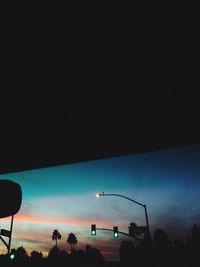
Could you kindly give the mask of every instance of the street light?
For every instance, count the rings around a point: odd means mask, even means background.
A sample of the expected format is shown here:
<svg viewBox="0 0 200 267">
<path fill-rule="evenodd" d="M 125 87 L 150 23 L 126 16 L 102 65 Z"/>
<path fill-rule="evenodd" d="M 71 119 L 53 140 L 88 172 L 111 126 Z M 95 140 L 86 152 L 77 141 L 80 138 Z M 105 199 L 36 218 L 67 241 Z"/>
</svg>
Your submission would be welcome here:
<svg viewBox="0 0 200 267">
<path fill-rule="evenodd" d="M 146 205 L 132 199 L 123 195 L 117 194 L 106 193 L 106 195 L 103 191 L 103 193 L 98 193 L 97 192 L 96 197 L 107 196 L 116 196 L 124 198 L 130 201 L 143 207 L 145 211 L 145 215 L 147 230 L 149 237 L 150 235 L 149 223 L 148 220 L 147 209 Z"/>
</svg>

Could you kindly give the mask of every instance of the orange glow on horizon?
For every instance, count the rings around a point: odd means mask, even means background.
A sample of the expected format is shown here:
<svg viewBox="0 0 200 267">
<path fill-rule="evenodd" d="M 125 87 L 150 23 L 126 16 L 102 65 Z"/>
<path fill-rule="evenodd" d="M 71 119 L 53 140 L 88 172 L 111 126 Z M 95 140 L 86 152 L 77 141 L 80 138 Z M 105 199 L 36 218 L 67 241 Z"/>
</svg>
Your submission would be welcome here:
<svg viewBox="0 0 200 267">
<path fill-rule="evenodd" d="M 42 216 L 37 216 L 24 213 L 18 213 L 14 218 L 14 222 L 30 223 L 47 224 L 65 224 L 71 226 L 90 227 L 91 224 L 93 223 L 94 219 L 88 218 L 67 218 L 56 216 L 51 216 L 46 217 Z M 99 220 L 99 218 L 97 219 L 98 227 L 113 227 L 113 221 L 109 220 Z M 127 227 L 127 225 L 123 225 L 120 227 Z M 10 219 L 7 219 L 7 221 L 10 221 Z"/>
</svg>

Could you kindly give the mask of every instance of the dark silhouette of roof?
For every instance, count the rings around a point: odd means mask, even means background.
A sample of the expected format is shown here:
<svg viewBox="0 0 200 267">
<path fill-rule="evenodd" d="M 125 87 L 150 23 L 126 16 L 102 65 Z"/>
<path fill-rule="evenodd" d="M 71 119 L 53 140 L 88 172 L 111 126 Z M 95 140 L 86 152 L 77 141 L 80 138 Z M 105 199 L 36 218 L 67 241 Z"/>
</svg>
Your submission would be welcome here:
<svg viewBox="0 0 200 267">
<path fill-rule="evenodd" d="M 159 84 L 148 82 L 149 86 L 148 89 L 132 90 L 130 93 L 121 91 L 121 94 L 102 96 L 99 90 L 92 102 L 87 101 L 86 97 L 77 95 L 76 98 L 59 98 L 56 94 L 49 99 L 39 100 L 34 97 L 30 97 L 30 101 L 25 100 L 24 98 L 3 110 L 3 118 L 1 126 L 0 142 L 1 146 L 0 153 L 0 172 L 2 173 L 56 165 L 97 159 L 109 157 L 140 153 L 179 146 L 199 143 L 200 139 L 200 133 L 198 115 L 198 100 L 192 99 L 180 92 L 181 85 L 177 83 L 177 80 L 161 80 Z"/>
<path fill-rule="evenodd" d="M 195 27 L 196 23 L 192 20 L 182 27 L 175 11 L 172 16 L 163 10 L 158 20 L 151 16 L 133 22 L 132 17 L 126 16 L 123 26 L 122 20 L 110 28 L 106 22 L 102 30 L 97 30 L 95 24 L 90 23 L 91 29 L 82 22 L 70 26 L 72 31 L 65 42 L 51 36 L 66 36 L 62 33 L 58 35 L 57 27 L 54 34 L 51 27 L 47 36 L 43 34 L 32 37 L 29 45 L 22 45 L 15 41 L 15 50 L 8 46 L 2 76 L 6 79 L 3 87 L 3 81 L 1 90 L 9 93 L 6 101 L 1 94 L 0 168 L 1 173 L 20 170 L 81 161 L 148 151 L 196 143 L 200 142 L 199 117 L 199 98 L 197 94 L 199 89 L 199 77 L 197 60 L 198 48 L 196 40 Z M 126 19 L 131 18 L 130 24 Z M 192 94 L 196 89 L 196 96 Z M 10 44 L 14 45 L 11 39 Z M 51 41 L 47 38 L 48 34 Z"/>
</svg>

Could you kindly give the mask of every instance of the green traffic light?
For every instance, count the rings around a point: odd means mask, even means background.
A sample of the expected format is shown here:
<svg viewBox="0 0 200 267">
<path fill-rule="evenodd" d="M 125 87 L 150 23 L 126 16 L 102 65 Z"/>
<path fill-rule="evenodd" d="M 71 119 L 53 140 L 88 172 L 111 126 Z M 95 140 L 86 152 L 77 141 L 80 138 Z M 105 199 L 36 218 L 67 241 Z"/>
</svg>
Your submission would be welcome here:
<svg viewBox="0 0 200 267">
<path fill-rule="evenodd" d="M 114 233 L 114 237 L 117 238 L 119 236 L 118 233 Z"/>
<path fill-rule="evenodd" d="M 97 225 L 93 224 L 91 226 L 91 235 L 96 235 L 96 226 Z"/>
<path fill-rule="evenodd" d="M 15 255 L 14 254 L 10 254 L 10 258 L 12 261 L 15 257 Z"/>
<path fill-rule="evenodd" d="M 113 228 L 114 238 L 118 238 L 119 237 L 118 228 L 119 227 L 115 226 Z"/>
</svg>

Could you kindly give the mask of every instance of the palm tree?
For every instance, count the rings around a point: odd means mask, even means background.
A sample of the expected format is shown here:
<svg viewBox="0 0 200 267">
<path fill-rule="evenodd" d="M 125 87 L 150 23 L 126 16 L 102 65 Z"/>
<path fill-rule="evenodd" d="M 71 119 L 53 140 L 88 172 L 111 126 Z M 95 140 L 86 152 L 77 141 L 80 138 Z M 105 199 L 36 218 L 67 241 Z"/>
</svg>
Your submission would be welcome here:
<svg viewBox="0 0 200 267">
<path fill-rule="evenodd" d="M 77 244 L 77 239 L 75 235 L 76 234 L 71 233 L 68 235 L 67 242 L 68 243 L 71 245 L 71 253 L 74 248 L 74 245 Z"/>
<path fill-rule="evenodd" d="M 59 239 L 60 240 L 61 239 L 61 235 L 57 229 L 56 228 L 53 232 L 52 236 L 52 240 L 55 240 L 56 242 L 56 248 L 57 246 L 57 240 Z"/>
</svg>

